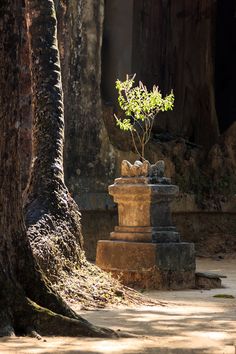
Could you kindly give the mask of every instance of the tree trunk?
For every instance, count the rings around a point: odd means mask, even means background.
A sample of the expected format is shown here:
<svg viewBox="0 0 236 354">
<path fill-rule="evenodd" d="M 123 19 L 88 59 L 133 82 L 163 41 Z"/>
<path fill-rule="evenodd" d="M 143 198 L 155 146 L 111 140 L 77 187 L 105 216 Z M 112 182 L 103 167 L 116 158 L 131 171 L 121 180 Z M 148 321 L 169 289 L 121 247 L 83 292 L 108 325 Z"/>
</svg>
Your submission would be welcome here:
<svg viewBox="0 0 236 354">
<path fill-rule="evenodd" d="M 23 219 L 20 179 L 19 152 L 19 143 L 21 119 L 20 114 L 19 73 L 20 63 L 22 24 L 23 18 L 22 9 L 23 1 L 9 0 L 3 0 L 0 9 L 0 22 L 2 32 L 0 46 L 0 124 L 0 161 L 1 165 L 0 184 L 0 262 L 0 336 L 11 335 L 18 333 L 25 334 L 32 331 L 38 331 L 42 334 L 79 336 L 77 335 L 106 336 L 113 336 L 113 331 L 99 328 L 92 325 L 72 311 L 57 294 L 53 292 L 49 283 L 43 275 L 33 257 L 27 237 Z"/>
<path fill-rule="evenodd" d="M 99 154 L 101 147 L 100 135 L 102 127 L 100 87 L 101 75 L 101 52 L 102 38 L 103 6 L 103 0 L 94 1 L 88 0 L 72 0 L 67 2 L 63 8 L 61 0 L 58 10 L 60 54 L 61 52 L 63 90 L 65 95 L 66 138 L 65 149 L 65 171 L 70 184 L 73 184 L 73 180 L 77 175 L 82 181 L 81 186 L 84 190 L 88 185 L 88 176 L 93 178 L 93 184 L 103 173 L 102 165 L 98 167 L 99 161 L 94 161 L 99 159 Z"/>
<path fill-rule="evenodd" d="M 112 147 L 107 134 L 103 120 L 100 86 L 101 82 L 101 57 L 104 11 L 104 0 L 93 1 L 89 0 L 74 0 L 66 1 L 60 0 L 58 8 L 58 32 L 62 69 L 62 76 L 65 110 L 65 178 L 69 189 L 81 208 L 93 208 L 107 203 L 106 193 L 108 184 L 112 182 L 115 176 L 116 164 Z"/>
<path fill-rule="evenodd" d="M 33 129 L 33 164 L 28 192 L 28 199 L 26 205 L 26 213 L 27 231 L 31 246 L 38 262 L 49 279 L 53 282 L 53 286 L 66 296 L 82 303 L 89 307 L 94 306 L 104 306 L 110 300 L 117 298 L 116 292 L 122 293 L 122 298 L 124 302 L 131 298 L 135 301 L 140 296 L 127 289 L 109 275 L 87 261 L 83 251 L 83 242 L 80 227 L 80 214 L 76 204 L 70 195 L 64 183 L 63 158 L 64 132 L 64 113 L 59 56 L 57 44 L 57 25 L 54 4 L 53 0 L 29 0 L 28 5 L 29 17 L 30 21 L 29 25 L 31 52 L 32 84 L 34 114 Z"/>
<path fill-rule="evenodd" d="M 26 207 L 26 219 L 30 241 L 36 256 L 42 268 L 51 279 L 62 270 L 70 270 L 74 263 L 81 265 L 84 260 L 84 254 L 82 248 L 83 242 L 80 227 L 80 215 L 77 205 L 71 197 L 64 183 L 63 158 L 64 132 L 64 113 L 59 54 L 57 45 L 56 16 L 53 0 L 42 1 L 41 0 L 28 1 L 29 16 L 30 20 L 29 30 L 30 34 L 33 93 L 34 120 L 33 125 L 33 163 Z"/>
<path fill-rule="evenodd" d="M 23 192 L 26 188 L 28 183 L 30 173 L 32 156 L 32 107 L 31 76 L 30 64 L 29 47 L 29 38 L 27 28 L 26 14 L 27 12 L 25 0 L 23 6 L 23 15 L 22 34 L 21 38 L 22 43 L 20 56 L 21 54 L 20 80 L 20 106 L 21 114 L 24 118 L 21 124 L 20 131 L 20 140 L 21 180 L 21 188 Z"/>
</svg>

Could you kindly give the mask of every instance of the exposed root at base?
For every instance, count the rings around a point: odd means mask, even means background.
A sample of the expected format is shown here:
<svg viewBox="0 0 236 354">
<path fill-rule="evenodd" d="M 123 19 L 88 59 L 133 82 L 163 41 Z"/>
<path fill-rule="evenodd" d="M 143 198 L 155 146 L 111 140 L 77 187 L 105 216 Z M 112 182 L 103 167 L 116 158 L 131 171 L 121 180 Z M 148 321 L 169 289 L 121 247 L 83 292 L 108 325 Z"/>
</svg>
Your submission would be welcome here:
<svg viewBox="0 0 236 354">
<path fill-rule="evenodd" d="M 117 338 L 123 335 L 110 329 L 92 325 L 92 324 L 78 315 L 76 319 L 57 314 L 49 310 L 38 305 L 29 299 L 26 299 L 19 309 L 19 303 L 14 312 L 14 330 L 16 334 L 23 334 L 33 336 L 40 340 L 42 336 L 69 336 L 73 337 L 82 336 L 92 337 L 111 338 Z"/>
<path fill-rule="evenodd" d="M 164 305 L 164 303 L 157 300 L 154 300 L 146 297 L 141 293 L 135 290 L 121 284 L 118 280 L 113 278 L 110 274 L 103 271 L 95 265 L 85 261 L 80 269 L 74 269 L 70 271 L 70 273 L 64 271 L 60 273 L 60 277 L 58 277 L 56 282 L 53 284 L 53 288 L 68 302 L 73 305 L 73 304 L 80 305 L 80 308 L 88 310 L 98 308 L 103 308 L 109 305 L 142 305 L 149 306 Z"/>
<path fill-rule="evenodd" d="M 27 232 L 35 256 L 42 269 L 53 285 L 54 290 L 59 293 L 67 302 L 72 303 L 80 304 L 83 309 L 103 308 L 108 305 L 164 305 L 158 301 L 152 300 L 145 297 L 139 292 L 122 285 L 119 281 L 86 260 L 82 246 L 78 243 L 78 239 L 82 238 L 80 231 L 80 226 L 79 213 L 74 201 L 70 200 L 69 207 L 65 208 L 63 217 L 55 212 L 45 212 L 37 207 L 41 214 L 35 220 L 35 210 L 28 208 L 28 219 L 29 223 Z M 35 200 L 36 205 L 40 205 L 40 201 Z"/>
</svg>

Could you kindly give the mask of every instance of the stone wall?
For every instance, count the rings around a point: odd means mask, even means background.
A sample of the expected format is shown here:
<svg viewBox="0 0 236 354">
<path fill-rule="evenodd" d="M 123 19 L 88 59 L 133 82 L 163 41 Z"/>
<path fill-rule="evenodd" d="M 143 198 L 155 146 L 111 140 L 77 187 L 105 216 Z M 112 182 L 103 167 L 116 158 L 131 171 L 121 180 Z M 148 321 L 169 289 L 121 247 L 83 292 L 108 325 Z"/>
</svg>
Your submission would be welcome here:
<svg viewBox="0 0 236 354">
<path fill-rule="evenodd" d="M 202 256 L 224 256 L 226 253 L 231 254 L 236 252 L 236 213 L 210 212 L 182 212 L 173 214 L 173 220 L 177 228 L 181 235 L 181 241 L 194 242 L 195 244 L 197 255 Z M 101 239 L 109 239 L 109 235 L 117 224 L 117 210 L 90 211 L 82 211 L 82 229 L 84 236 L 86 254 L 89 260 L 95 261 L 97 241 Z"/>
<path fill-rule="evenodd" d="M 167 174 L 180 188 L 182 193 L 187 193 L 197 206 L 193 208 L 188 203 L 174 215 L 184 239 L 191 241 L 193 237 L 202 251 L 208 240 L 215 240 L 212 244 L 211 252 L 217 252 L 218 243 L 215 235 L 223 223 L 223 229 L 217 234 L 225 240 L 234 240 L 236 229 L 233 220 L 235 216 L 236 208 L 234 196 L 236 192 L 236 174 L 235 123 L 220 137 L 215 106 L 214 83 L 214 43 L 215 39 L 217 2 L 198 0 L 193 2 L 152 0 L 148 2 L 141 0 L 110 0 L 106 1 L 78 0 L 63 1 L 58 2 L 59 35 L 66 121 L 65 158 L 66 183 L 79 205 L 82 212 L 82 220 L 85 245 L 89 258 L 94 259 L 96 241 L 101 238 L 107 238 L 116 223 L 116 208 L 107 193 L 107 188 L 120 173 L 120 163 L 124 158 L 134 162 L 136 158 L 129 135 L 122 132 L 116 127 L 113 114 L 116 109 L 112 89 L 113 81 L 120 75 L 135 70 L 140 79 L 150 85 L 158 83 L 165 92 L 174 87 L 176 99 L 175 108 L 171 115 L 164 113 L 157 122 L 146 156 L 152 163 L 164 158 L 167 169 Z M 115 25 L 120 18 L 125 22 L 121 29 Z M 122 48 L 122 42 L 126 34 L 127 48 Z M 195 225 L 193 231 L 190 225 Z"/>
<path fill-rule="evenodd" d="M 156 83 L 165 94 L 173 89 L 176 96 L 175 109 L 171 112 L 161 114 L 153 131 L 164 130 L 187 138 L 196 143 L 207 147 L 216 142 L 218 134 L 218 124 L 215 106 L 214 83 L 214 76 L 215 62 L 214 57 L 215 39 L 215 21 L 217 6 L 216 1 L 208 0 L 187 1 L 181 0 L 176 1 L 148 0 L 129 0 L 124 2 L 127 9 L 122 16 L 123 1 L 111 0 L 106 2 L 104 24 L 105 46 L 103 56 L 105 61 L 102 87 L 109 85 L 109 91 L 106 95 L 115 105 L 114 92 L 114 83 L 117 78 L 124 79 L 126 74 L 137 74 L 137 81 L 142 80 L 149 88 Z M 116 11 L 114 4 L 118 7 L 120 11 Z M 116 26 L 119 20 L 121 26 Z M 126 57 L 131 51 L 130 58 Z M 119 45 L 122 40 L 123 46 Z M 132 26 L 132 33 L 129 32 Z"/>
</svg>

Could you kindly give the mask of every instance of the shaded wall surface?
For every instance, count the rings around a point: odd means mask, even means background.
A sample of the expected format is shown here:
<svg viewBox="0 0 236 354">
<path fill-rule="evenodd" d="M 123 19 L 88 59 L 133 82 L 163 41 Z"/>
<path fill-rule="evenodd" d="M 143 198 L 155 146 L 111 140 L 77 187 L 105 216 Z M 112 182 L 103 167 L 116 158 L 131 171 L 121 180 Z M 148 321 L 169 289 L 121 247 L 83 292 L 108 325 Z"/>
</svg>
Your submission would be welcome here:
<svg viewBox="0 0 236 354">
<path fill-rule="evenodd" d="M 104 71 L 108 68 L 108 72 L 103 74 L 104 87 L 109 86 L 109 92 L 106 92 L 106 98 L 110 95 L 110 99 L 115 103 L 114 83 L 116 78 L 125 79 L 125 73 L 131 74 L 137 73 L 137 80 L 141 80 L 149 87 L 155 84 L 159 85 L 161 90 L 166 93 L 173 89 L 176 97 L 175 108 L 173 112 L 163 114 L 160 118 L 156 130 L 161 128 L 175 134 L 187 137 L 193 142 L 207 146 L 215 142 L 218 135 L 218 124 L 215 107 L 214 84 L 214 52 L 215 44 L 213 39 L 215 34 L 217 5 L 215 1 L 209 0 L 187 1 L 182 0 L 176 1 L 146 0 L 127 1 L 128 11 L 124 14 L 120 11 L 113 11 L 118 4 L 118 0 L 111 0 L 106 3 L 105 11 L 104 34 L 105 47 L 103 53 L 106 64 Z M 127 57 L 131 50 L 130 62 Z M 132 33 L 129 32 L 132 24 Z M 125 54 L 126 61 L 122 60 Z M 126 21 L 126 27 L 122 22 Z M 211 136 L 207 133 L 211 130 Z M 123 47 L 119 44 L 123 42 Z M 130 9 L 132 5 L 132 13 Z"/>
<path fill-rule="evenodd" d="M 231 0 L 227 1 L 218 0 L 217 5 L 216 44 L 216 59 L 215 82 L 216 105 L 218 116 L 219 124 L 221 132 L 225 131 L 235 121 L 236 113 L 235 87 L 236 75 L 236 22 L 236 0 Z"/>
<path fill-rule="evenodd" d="M 214 213 L 185 212 L 173 213 L 173 220 L 177 228 L 181 235 L 181 241 L 190 242 L 194 242 L 195 244 L 197 256 L 210 256 L 214 255 L 222 256 L 226 253 L 236 253 L 236 217 L 235 213 Z M 116 209 L 112 211 L 82 211 L 82 217 L 83 233 L 85 237 L 85 248 L 87 256 L 89 259 L 94 261 L 96 257 L 96 248 L 97 242 L 101 239 L 109 239 L 109 235 L 117 224 L 117 214 Z"/>
<path fill-rule="evenodd" d="M 126 74 L 131 74 L 133 70 L 132 63 L 133 35 L 133 9 L 135 0 L 123 0 L 117 1 L 111 0 L 105 2 L 105 11 L 104 18 L 105 16 L 103 31 L 102 56 L 102 95 L 104 100 L 113 104 L 115 104 L 117 100 L 117 96 L 114 84 L 117 78 L 125 80 Z"/>
</svg>

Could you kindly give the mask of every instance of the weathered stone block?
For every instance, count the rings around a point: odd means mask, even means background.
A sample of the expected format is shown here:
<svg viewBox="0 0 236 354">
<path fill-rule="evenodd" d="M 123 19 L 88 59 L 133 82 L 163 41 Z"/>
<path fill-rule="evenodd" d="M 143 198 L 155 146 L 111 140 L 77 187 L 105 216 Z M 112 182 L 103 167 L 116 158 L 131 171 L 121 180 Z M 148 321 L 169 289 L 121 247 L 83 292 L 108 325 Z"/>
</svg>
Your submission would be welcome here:
<svg viewBox="0 0 236 354">
<path fill-rule="evenodd" d="M 136 184 L 120 183 L 121 179 L 117 179 L 114 185 L 109 186 L 109 193 L 114 197 L 114 201 L 118 203 L 118 208 L 119 226 L 142 226 L 167 227 L 172 225 L 170 209 L 169 205 L 170 203 L 178 192 L 178 187 L 174 185 L 164 185 L 144 184 L 138 183 Z"/>
<path fill-rule="evenodd" d="M 156 263 L 159 269 L 163 270 L 180 271 L 195 270 L 195 251 L 194 244 L 190 243 L 186 243 L 182 242 L 183 243 L 164 243 L 156 244 Z"/>
<path fill-rule="evenodd" d="M 134 286 L 142 288 L 163 289 L 176 289 L 194 287 L 195 283 L 195 253 L 193 244 L 185 243 L 154 243 L 115 241 L 105 241 L 98 241 L 96 262 L 99 267 L 111 273 L 115 276 L 120 278 L 123 283 L 129 286 Z"/>
<path fill-rule="evenodd" d="M 195 275 L 195 282 L 196 288 L 205 289 L 221 288 L 222 286 L 221 277 L 226 277 L 221 275 L 207 272 L 203 273 L 204 272 L 197 272 Z"/>
</svg>

